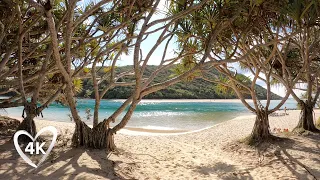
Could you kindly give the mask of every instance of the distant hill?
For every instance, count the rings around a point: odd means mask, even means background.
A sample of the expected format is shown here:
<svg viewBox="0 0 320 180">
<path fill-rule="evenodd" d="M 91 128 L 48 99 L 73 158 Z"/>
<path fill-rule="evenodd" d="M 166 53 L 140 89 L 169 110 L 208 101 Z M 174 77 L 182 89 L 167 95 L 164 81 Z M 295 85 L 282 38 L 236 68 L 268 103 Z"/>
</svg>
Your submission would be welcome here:
<svg viewBox="0 0 320 180">
<path fill-rule="evenodd" d="M 210 82 L 205 81 L 201 79 L 197 79 L 190 82 L 180 82 L 165 89 L 147 95 L 144 99 L 233 99 L 238 97 L 232 93 L 225 95 L 219 95 L 215 90 L 215 84 Z M 108 99 L 125 99 L 129 97 L 132 91 L 133 87 L 116 87 L 113 89 L 109 90 L 103 98 Z M 81 92 L 76 96 L 81 97 L 94 98 L 93 88 L 91 79 L 87 79 L 83 81 L 83 88 Z M 162 82 L 169 79 L 173 72 L 172 70 L 168 70 L 160 73 L 155 79 L 154 83 Z M 256 84 L 256 91 L 258 95 L 259 99 L 266 99 L 266 95 L 267 93 L 266 89 Z M 147 66 L 144 76 L 148 77 L 156 68 L 156 66 Z M 118 72 L 123 72 L 131 68 L 133 66 L 124 66 L 120 67 L 116 67 Z M 272 99 L 282 99 L 281 97 L 273 93 L 271 94 Z M 218 71 L 213 71 L 214 74 L 219 75 Z M 251 98 L 248 94 L 245 98 Z M 119 81 L 124 81 L 124 79 L 120 79 Z"/>
</svg>

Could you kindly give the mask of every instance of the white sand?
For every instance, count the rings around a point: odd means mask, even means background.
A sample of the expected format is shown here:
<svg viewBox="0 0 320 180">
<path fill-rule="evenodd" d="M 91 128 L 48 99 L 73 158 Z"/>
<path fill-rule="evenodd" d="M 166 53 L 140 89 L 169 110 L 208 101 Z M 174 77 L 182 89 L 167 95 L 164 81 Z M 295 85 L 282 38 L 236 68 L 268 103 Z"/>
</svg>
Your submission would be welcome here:
<svg viewBox="0 0 320 180">
<path fill-rule="evenodd" d="M 55 179 L 64 177 L 59 179 L 116 179 L 120 176 L 127 179 L 311 179 L 315 176 L 320 178 L 320 135 L 310 137 L 291 136 L 292 144 L 284 143 L 270 148 L 260 156 L 257 150 L 240 145 L 234 142 L 249 135 L 252 129 L 254 121 L 254 116 L 242 116 L 206 129 L 194 132 L 174 133 L 167 134 L 161 133 L 153 134 L 127 130 L 123 130 L 115 135 L 115 142 L 119 152 L 106 155 L 104 151 L 63 148 L 57 148 L 57 156 L 52 164 L 49 160 L 35 172 L 27 172 L 32 169 L 22 161 L 13 149 L 1 147 L 1 158 L 0 179 L 17 179 L 21 178 L 48 179 Z M 288 111 L 289 116 L 270 117 L 270 128 L 293 129 L 297 123 L 300 111 Z M 39 129 L 45 126 L 52 125 L 58 128 L 65 137 L 69 137 L 74 127 L 73 123 L 68 123 L 48 121 L 35 121 Z M 315 117 L 320 117 L 320 111 L 316 109 Z"/>
</svg>

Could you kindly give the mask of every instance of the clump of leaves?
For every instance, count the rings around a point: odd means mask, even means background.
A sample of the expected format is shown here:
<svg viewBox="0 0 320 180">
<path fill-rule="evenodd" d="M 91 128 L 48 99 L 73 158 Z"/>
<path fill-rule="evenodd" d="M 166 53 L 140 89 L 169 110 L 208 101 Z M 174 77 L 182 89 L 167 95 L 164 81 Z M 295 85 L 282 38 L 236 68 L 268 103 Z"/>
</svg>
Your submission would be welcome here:
<svg viewBox="0 0 320 180">
<path fill-rule="evenodd" d="M 85 112 L 86 116 L 86 120 L 89 121 L 93 115 L 91 113 L 91 109 L 89 108 L 87 108 Z"/>
<path fill-rule="evenodd" d="M 113 68 L 109 67 L 104 67 L 103 70 L 104 73 L 107 73 Z"/>
<path fill-rule="evenodd" d="M 225 98 L 228 96 L 233 95 L 235 94 L 232 88 L 228 86 L 224 85 L 229 83 L 229 79 L 225 77 L 221 76 L 220 75 L 219 80 L 221 82 L 223 82 L 215 85 L 214 88 L 215 91 L 218 95 L 225 96 Z"/>
<path fill-rule="evenodd" d="M 86 74 L 90 72 L 90 69 L 86 67 L 84 69 L 83 67 L 83 72 Z"/>
<path fill-rule="evenodd" d="M 86 98 L 90 98 L 91 94 L 92 96 L 93 91 L 88 89 L 85 91 L 85 93 L 84 97 Z"/>
<path fill-rule="evenodd" d="M 170 77 L 174 77 L 182 74 L 190 70 L 195 67 L 197 63 L 196 62 L 196 58 L 192 56 L 185 56 L 180 62 L 180 63 L 175 66 L 176 67 L 172 69 L 173 73 Z M 197 70 L 184 79 L 184 81 L 189 82 L 200 76 L 201 76 L 201 72 Z"/>
<path fill-rule="evenodd" d="M 81 92 L 83 87 L 83 83 L 82 80 L 77 78 L 78 79 L 74 79 L 73 82 L 75 92 L 77 93 Z"/>
</svg>

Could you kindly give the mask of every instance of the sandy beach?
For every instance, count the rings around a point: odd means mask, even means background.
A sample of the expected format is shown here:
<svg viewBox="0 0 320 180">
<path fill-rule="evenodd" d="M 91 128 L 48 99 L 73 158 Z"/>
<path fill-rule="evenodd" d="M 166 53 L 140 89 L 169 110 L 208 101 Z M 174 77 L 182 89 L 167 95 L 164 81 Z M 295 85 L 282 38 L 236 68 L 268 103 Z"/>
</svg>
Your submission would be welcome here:
<svg viewBox="0 0 320 180">
<path fill-rule="evenodd" d="M 15 150 L 12 142 L 7 142 L 11 137 L 1 136 L 0 157 L 1 164 L 0 173 L 0 179 L 38 179 L 42 178 L 49 179 L 82 179 L 313 179 L 320 178 L 320 135 L 297 136 L 275 131 L 275 135 L 288 138 L 280 143 L 266 144 L 259 148 L 248 147 L 238 141 L 249 135 L 252 129 L 254 121 L 254 116 L 241 116 L 206 129 L 190 132 L 161 132 L 139 129 L 124 129 L 115 135 L 115 141 L 118 151 L 108 154 L 103 150 L 86 150 L 82 148 L 75 149 L 71 148 L 66 140 L 71 138 L 74 126 L 72 123 L 57 122 L 40 120 L 36 121 L 37 129 L 50 125 L 55 126 L 63 138 L 60 139 L 48 158 L 38 169 L 34 169 L 23 161 Z M 270 129 L 293 129 L 297 123 L 300 111 L 291 110 L 288 116 L 270 117 Z M 315 118 L 320 117 L 320 110 L 315 110 Z"/>
</svg>

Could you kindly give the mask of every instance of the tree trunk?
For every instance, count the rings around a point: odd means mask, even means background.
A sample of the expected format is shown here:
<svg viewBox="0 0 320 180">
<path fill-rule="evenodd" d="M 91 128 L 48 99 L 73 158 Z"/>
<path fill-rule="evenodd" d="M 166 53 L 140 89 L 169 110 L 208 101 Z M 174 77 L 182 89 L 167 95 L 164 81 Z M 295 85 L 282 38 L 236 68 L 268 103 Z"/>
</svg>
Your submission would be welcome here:
<svg viewBox="0 0 320 180">
<path fill-rule="evenodd" d="M 25 130 L 26 131 L 33 137 L 37 134 L 36 127 L 34 120 L 34 116 L 35 118 L 37 114 L 37 109 L 36 105 L 28 104 L 25 106 L 24 111 L 26 114 L 26 116 L 20 124 L 17 129 L 17 131 L 21 130 Z M 18 139 L 21 140 L 18 142 L 24 142 L 28 143 L 28 142 L 32 141 L 29 137 L 25 135 L 20 135 L 22 136 Z"/>
<path fill-rule="evenodd" d="M 265 111 L 261 110 L 258 110 L 256 114 L 256 118 L 252 133 L 251 134 L 249 141 L 250 144 L 254 144 L 268 139 L 271 137 L 271 134 L 269 130 L 269 122 L 268 115 Z"/>
<path fill-rule="evenodd" d="M 95 101 L 94 111 L 93 122 L 93 127 L 96 127 L 98 124 L 99 114 L 98 110 L 99 112 L 100 105 L 100 101 L 101 100 L 97 99 Z"/>
<path fill-rule="evenodd" d="M 73 146 L 77 147 L 82 146 L 89 148 L 99 149 L 106 148 L 108 152 L 116 150 L 115 149 L 114 138 L 112 129 L 111 129 L 106 125 L 108 121 L 107 119 L 102 122 L 101 122 L 96 126 L 92 128 L 91 128 L 83 122 L 81 121 L 76 123 L 76 126 L 75 131 L 72 138 L 72 142 Z"/>
<path fill-rule="evenodd" d="M 311 103 L 300 101 L 301 111 L 298 125 L 295 127 L 294 131 L 300 133 L 304 132 L 305 131 L 318 132 L 319 134 L 320 130 L 318 129 L 317 129 L 314 123 L 313 112 L 313 105 L 309 104 Z"/>
</svg>

